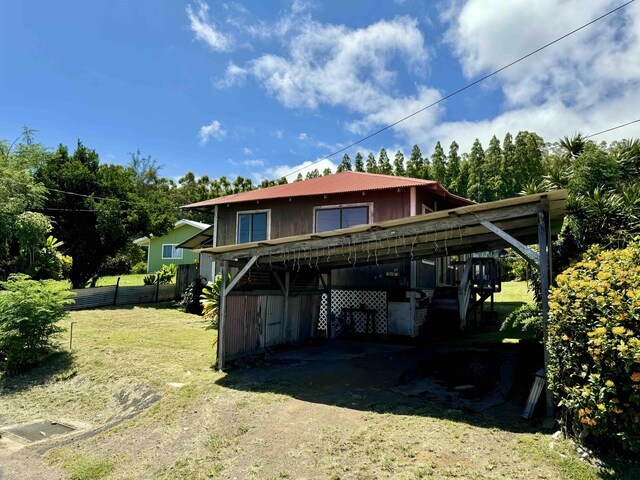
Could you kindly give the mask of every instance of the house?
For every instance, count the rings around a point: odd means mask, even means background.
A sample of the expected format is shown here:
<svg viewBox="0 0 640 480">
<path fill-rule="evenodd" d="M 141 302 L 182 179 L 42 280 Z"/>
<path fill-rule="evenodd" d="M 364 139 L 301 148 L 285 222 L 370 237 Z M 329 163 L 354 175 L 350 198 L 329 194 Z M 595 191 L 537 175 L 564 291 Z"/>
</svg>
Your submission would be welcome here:
<svg viewBox="0 0 640 480">
<path fill-rule="evenodd" d="M 222 273 L 217 367 L 224 368 L 225 360 L 255 353 L 276 345 L 304 342 L 311 337 L 333 338 L 343 333 L 359 335 L 414 335 L 441 323 L 462 329 L 474 326 L 469 313 L 478 311 L 500 286 L 496 259 L 482 254 L 510 247 L 540 271 L 544 316 L 550 268 L 550 239 L 560 231 L 566 206 L 567 191 L 561 190 L 479 204 L 451 194 L 435 181 L 351 172 L 345 172 L 325 177 L 231 195 L 183 207 L 215 213 L 214 226 L 179 245 L 197 250 L 207 271 Z M 455 314 L 445 318 L 434 306 L 441 302 L 441 292 Z M 525 246 L 538 242 L 539 253 Z"/>
<path fill-rule="evenodd" d="M 180 243 L 202 231 L 212 227 L 207 224 L 185 219 L 176 222 L 172 230 L 161 236 L 154 236 L 144 237 L 134 240 L 134 244 L 147 249 L 147 273 L 159 271 L 163 264 L 172 264 L 176 265 L 187 264 L 191 264 L 199 261 L 199 255 L 191 250 L 187 250 L 177 247 Z"/>
<path fill-rule="evenodd" d="M 212 228 L 179 245 L 183 248 L 219 247 L 256 242 L 263 242 L 296 235 L 313 234 L 408 217 L 473 204 L 470 200 L 452 194 L 436 181 L 349 171 L 308 180 L 230 195 L 185 206 L 185 209 L 213 212 L 215 220 Z M 379 265 L 368 265 L 356 268 L 334 269 L 331 274 L 334 308 L 367 306 L 376 309 L 376 328 L 378 332 L 400 335 L 416 336 L 421 324 L 420 315 L 423 313 L 411 299 L 413 294 L 416 298 L 433 296 L 435 288 L 455 285 L 455 269 L 451 268 L 451 258 L 440 258 L 436 260 L 405 260 Z M 200 263 L 202 276 L 212 278 L 215 267 L 209 254 L 202 253 Z M 254 287 L 267 290 L 275 286 L 274 279 L 267 279 L 260 283 L 258 276 L 253 274 Z M 307 278 L 303 275 L 297 278 L 298 283 L 304 282 L 317 286 L 319 280 L 317 275 Z M 355 331 L 363 331 L 366 327 L 358 320 Z M 322 315 L 326 316 L 326 307 L 322 307 Z M 292 262 L 301 262 L 293 257 Z"/>
</svg>

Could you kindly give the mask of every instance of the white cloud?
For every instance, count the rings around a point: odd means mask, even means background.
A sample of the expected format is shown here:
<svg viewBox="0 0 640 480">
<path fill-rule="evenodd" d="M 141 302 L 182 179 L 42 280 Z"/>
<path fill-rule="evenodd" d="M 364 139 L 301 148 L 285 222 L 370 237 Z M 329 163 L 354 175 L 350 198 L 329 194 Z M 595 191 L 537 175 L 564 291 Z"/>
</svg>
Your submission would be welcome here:
<svg viewBox="0 0 640 480">
<path fill-rule="evenodd" d="M 640 9 L 629 7 L 598 22 L 512 67 L 502 72 L 484 85 L 500 89 L 505 99 L 501 113 L 485 120 L 472 122 L 448 122 L 440 124 L 422 136 L 423 140 L 456 140 L 467 149 L 476 136 L 486 143 L 494 133 L 500 137 L 508 131 L 531 130 L 550 140 L 579 131 L 588 134 L 635 119 L 640 98 Z M 495 70 L 550 41 L 599 16 L 618 4 L 611 1 L 595 2 L 539 0 L 532 9 L 531 3 L 524 0 L 505 2 L 497 0 L 468 0 L 445 13 L 450 23 L 447 40 L 459 57 L 464 72 L 470 80 Z M 627 135 L 621 130 L 597 138 L 608 140 Z M 527 22 L 525 29 L 521 22 L 525 17 Z"/>
<path fill-rule="evenodd" d="M 190 22 L 190 28 L 194 33 L 197 39 L 203 41 L 216 51 L 227 51 L 231 49 L 232 45 L 232 40 L 230 36 L 220 31 L 216 26 L 209 18 L 209 6 L 205 3 L 201 1 L 197 3 L 197 9 L 195 12 L 190 3 L 187 5 L 186 10 L 188 18 Z"/>
<path fill-rule="evenodd" d="M 265 161 L 261 159 L 250 159 L 242 162 L 244 166 L 258 167 L 263 166 L 265 165 Z"/>
<path fill-rule="evenodd" d="M 302 132 L 298 135 L 298 139 L 302 141 L 306 141 L 308 138 L 308 134 L 304 132 Z"/>
<path fill-rule="evenodd" d="M 234 63 L 230 62 L 227 67 L 225 71 L 225 75 L 221 78 L 214 81 L 214 86 L 219 89 L 227 88 L 233 86 L 241 84 L 246 77 L 249 72 L 244 68 L 240 67 Z"/>
<path fill-rule="evenodd" d="M 324 159 L 316 163 L 309 160 L 297 165 L 286 165 L 286 164 L 268 168 L 262 174 L 256 174 L 259 181 L 266 179 L 278 179 L 285 176 L 289 182 L 294 181 L 300 172 L 304 178 L 308 172 L 317 169 L 322 173 L 325 168 L 330 168 L 334 173 L 338 165 L 328 159 Z"/>
<path fill-rule="evenodd" d="M 282 139 L 284 135 L 284 132 L 281 130 L 276 130 L 274 133 L 274 134 L 278 139 Z"/>
<path fill-rule="evenodd" d="M 250 149 L 246 147 L 243 148 L 243 153 L 246 155 L 252 155 L 253 151 Z"/>
<path fill-rule="evenodd" d="M 202 126 L 199 131 L 200 144 L 203 145 L 207 143 L 212 137 L 218 140 L 222 139 L 227 135 L 227 131 L 223 129 L 221 123 L 215 119 L 211 124 Z"/>
</svg>

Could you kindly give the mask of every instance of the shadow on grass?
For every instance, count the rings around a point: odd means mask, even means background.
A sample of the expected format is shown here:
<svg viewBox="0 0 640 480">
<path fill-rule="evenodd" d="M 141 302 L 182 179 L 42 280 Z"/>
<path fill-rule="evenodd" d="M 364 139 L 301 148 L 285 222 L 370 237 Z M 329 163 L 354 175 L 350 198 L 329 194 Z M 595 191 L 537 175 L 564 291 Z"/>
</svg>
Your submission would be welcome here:
<svg viewBox="0 0 640 480">
<path fill-rule="evenodd" d="M 10 375 L 0 374 L 0 395 L 5 395 L 24 390 L 53 381 L 61 381 L 69 379 L 76 375 L 77 371 L 73 368 L 74 360 L 74 353 L 62 350 L 52 353 L 42 361 L 40 365 L 34 366 L 18 374 Z"/>
<path fill-rule="evenodd" d="M 450 421 L 487 429 L 498 429 L 515 433 L 542 433 L 544 402 L 538 403 L 538 415 L 531 421 L 524 421 L 520 417 L 531 382 L 528 375 L 524 382 L 524 388 L 517 388 L 508 393 L 506 402 L 481 413 L 474 412 L 448 402 L 446 397 L 429 395 L 407 396 L 399 394 L 396 389 L 406 375 L 420 363 L 437 357 L 431 349 L 402 346 L 391 347 L 387 345 L 338 340 L 319 346 L 309 346 L 265 356 L 253 362 L 247 362 L 228 370 L 226 375 L 215 382 L 219 385 L 236 390 L 266 394 L 283 395 L 307 402 L 387 415 L 418 416 Z M 605 453 L 598 456 L 604 463 L 600 475 L 604 478 L 634 478 L 640 463 Z M 511 344 L 502 345 L 507 355 L 512 355 L 520 346 Z M 525 342 L 525 351 L 530 352 L 531 342 Z M 470 347 L 476 352 L 479 347 Z"/>
<path fill-rule="evenodd" d="M 97 307 L 89 309 L 75 310 L 76 311 L 104 310 L 131 310 L 135 308 L 140 308 L 158 310 L 180 309 L 179 304 L 175 301 L 162 301 L 164 302 L 152 303 L 146 303 L 125 305 L 105 306 Z"/>
</svg>

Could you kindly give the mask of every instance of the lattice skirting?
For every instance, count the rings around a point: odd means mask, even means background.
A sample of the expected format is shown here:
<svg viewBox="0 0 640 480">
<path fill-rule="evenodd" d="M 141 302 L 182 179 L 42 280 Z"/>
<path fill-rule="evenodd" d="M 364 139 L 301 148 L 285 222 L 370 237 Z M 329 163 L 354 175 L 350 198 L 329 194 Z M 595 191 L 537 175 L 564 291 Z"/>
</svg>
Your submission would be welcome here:
<svg viewBox="0 0 640 480">
<path fill-rule="evenodd" d="M 332 313 L 336 320 L 342 308 L 356 308 L 364 304 L 367 308 L 376 310 L 375 327 L 377 333 L 387 333 L 387 291 L 379 291 L 342 290 L 331 290 Z M 322 295 L 318 327 L 321 330 L 327 330 L 327 294 Z M 352 316 L 355 324 L 351 327 L 355 333 L 365 333 L 366 322 L 365 315 L 357 312 Z M 339 329 L 339 322 L 335 320 L 334 323 Z"/>
</svg>

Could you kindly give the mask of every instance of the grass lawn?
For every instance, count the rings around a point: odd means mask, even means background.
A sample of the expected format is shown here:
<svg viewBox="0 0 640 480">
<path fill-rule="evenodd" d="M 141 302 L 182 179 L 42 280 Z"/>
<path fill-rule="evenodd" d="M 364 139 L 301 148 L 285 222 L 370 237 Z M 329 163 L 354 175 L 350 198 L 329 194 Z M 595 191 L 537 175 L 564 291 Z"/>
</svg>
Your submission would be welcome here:
<svg viewBox="0 0 640 480">
<path fill-rule="evenodd" d="M 97 287 L 106 286 L 116 285 L 117 279 L 120 278 L 120 286 L 133 286 L 144 285 L 143 279 L 149 274 L 125 274 L 127 275 L 115 276 L 109 276 L 99 277 L 96 285 Z"/>
<path fill-rule="evenodd" d="M 510 478 L 579 479 L 614 478 L 634 469 L 624 464 L 609 464 L 605 471 L 580 460 L 570 442 L 556 440 L 524 423 L 500 424 L 482 415 L 448 409 L 425 398 L 408 400 L 370 381 L 390 362 L 385 356 L 378 359 L 380 369 L 370 367 L 363 359 L 352 363 L 357 374 L 346 380 L 340 377 L 340 363 L 318 359 L 318 371 L 311 376 L 303 373 L 309 364 L 275 364 L 221 373 L 212 370 L 214 333 L 199 317 L 184 314 L 167 305 L 126 308 L 109 308 L 71 313 L 64 326 L 74 322 L 73 352 L 65 351 L 48 361 L 46 365 L 13 379 L 0 379 L 0 426 L 41 418 L 83 422 L 93 427 L 107 426 L 96 435 L 51 449 L 41 457 L 28 453 L 28 448 L 10 454 L 0 449 L 0 479 L 4 468 L 18 473 L 7 478 L 127 479 L 132 478 L 176 479 L 232 478 L 245 479 L 331 479 Z M 507 285 L 503 294 L 506 304 L 524 300 L 522 285 Z M 140 405 L 149 407 L 137 415 Z M 62 340 L 68 343 L 68 331 Z"/>
</svg>

